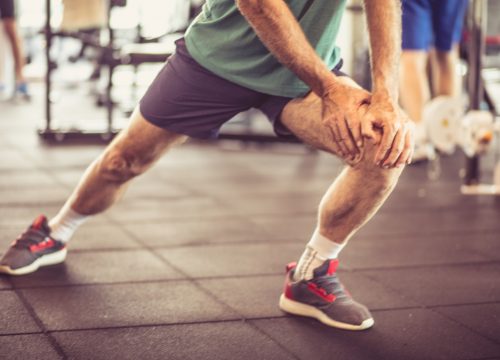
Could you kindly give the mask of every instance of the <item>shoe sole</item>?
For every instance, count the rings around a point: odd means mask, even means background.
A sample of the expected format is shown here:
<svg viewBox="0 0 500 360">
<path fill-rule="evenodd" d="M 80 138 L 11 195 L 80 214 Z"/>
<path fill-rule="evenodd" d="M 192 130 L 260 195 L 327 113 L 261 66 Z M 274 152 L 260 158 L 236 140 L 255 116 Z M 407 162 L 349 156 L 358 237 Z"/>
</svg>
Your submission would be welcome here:
<svg viewBox="0 0 500 360">
<path fill-rule="evenodd" d="M 314 318 L 326 325 L 337 328 L 347 330 L 356 331 L 368 329 L 374 325 L 374 319 L 370 318 L 363 321 L 360 325 L 356 325 L 340 322 L 332 319 L 320 310 L 315 307 L 288 299 L 283 293 L 280 297 L 279 305 L 281 310 L 291 314 Z"/>
<path fill-rule="evenodd" d="M 0 272 L 11 275 L 23 275 L 31 273 L 37 270 L 41 267 L 58 264 L 64 262 L 67 254 L 67 249 L 65 248 L 61 250 L 54 253 L 42 256 L 36 260 L 32 263 L 22 268 L 12 269 L 8 266 L 0 265 Z"/>
</svg>

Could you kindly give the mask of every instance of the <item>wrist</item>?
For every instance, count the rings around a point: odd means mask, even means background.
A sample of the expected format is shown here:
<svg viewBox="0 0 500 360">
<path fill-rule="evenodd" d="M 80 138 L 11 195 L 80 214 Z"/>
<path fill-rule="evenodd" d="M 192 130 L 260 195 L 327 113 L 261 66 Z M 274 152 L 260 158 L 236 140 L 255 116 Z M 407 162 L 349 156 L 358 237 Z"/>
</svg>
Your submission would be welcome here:
<svg viewBox="0 0 500 360">
<path fill-rule="evenodd" d="M 387 87 L 374 87 L 374 89 L 372 95 L 372 100 L 377 101 L 388 102 L 397 104 L 398 102 L 398 91 L 394 89 L 392 90 L 391 90 Z"/>
<path fill-rule="evenodd" d="M 323 98 L 328 96 L 333 93 L 340 91 L 340 89 L 344 84 L 340 81 L 339 81 L 337 76 L 334 74 L 328 71 L 328 75 L 323 77 L 323 79 L 320 84 L 319 90 L 317 93 L 317 95 Z"/>
</svg>

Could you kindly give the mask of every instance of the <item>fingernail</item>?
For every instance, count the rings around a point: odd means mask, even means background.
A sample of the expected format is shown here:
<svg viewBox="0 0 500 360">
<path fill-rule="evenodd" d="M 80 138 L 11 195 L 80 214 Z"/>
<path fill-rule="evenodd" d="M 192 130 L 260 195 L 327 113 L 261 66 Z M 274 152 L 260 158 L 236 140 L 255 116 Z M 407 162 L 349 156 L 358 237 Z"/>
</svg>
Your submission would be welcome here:
<svg viewBox="0 0 500 360">
<path fill-rule="evenodd" d="M 358 141 L 357 144 L 358 147 L 362 147 L 362 142 L 360 141 Z"/>
</svg>

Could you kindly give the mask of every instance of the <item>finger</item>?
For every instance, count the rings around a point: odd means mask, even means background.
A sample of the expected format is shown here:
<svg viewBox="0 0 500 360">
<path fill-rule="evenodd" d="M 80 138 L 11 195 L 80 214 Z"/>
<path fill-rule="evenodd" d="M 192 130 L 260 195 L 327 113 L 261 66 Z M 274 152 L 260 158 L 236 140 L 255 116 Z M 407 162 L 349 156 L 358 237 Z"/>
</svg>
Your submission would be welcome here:
<svg viewBox="0 0 500 360">
<path fill-rule="evenodd" d="M 329 126 L 333 136 L 334 140 L 337 144 L 341 150 L 342 154 L 342 157 L 345 158 L 350 157 L 350 152 L 346 145 L 345 145 L 338 125 L 340 117 L 332 117 L 328 122 L 328 126 Z"/>
<path fill-rule="evenodd" d="M 410 146 L 410 155 L 409 155 L 406 163 L 409 164 L 411 164 L 415 148 L 415 125 L 413 122 L 409 122 L 410 126 L 409 131 L 407 137 L 408 139 L 406 140 L 410 142 L 409 148 Z"/>
<path fill-rule="evenodd" d="M 331 141 L 331 150 L 334 154 L 343 159 L 345 159 L 345 155 L 343 155 L 343 152 L 339 146 L 336 141 Z"/>
<path fill-rule="evenodd" d="M 349 151 L 349 156 L 350 154 L 352 159 L 353 158 L 357 155 L 358 152 L 357 147 L 351 135 L 348 125 L 348 119 L 344 116 L 338 123 L 338 125 L 339 131 L 343 141 L 343 143 Z"/>
<path fill-rule="evenodd" d="M 345 155 L 345 150 L 340 146 L 341 142 L 339 140 L 340 136 L 338 134 L 337 128 L 335 124 L 335 120 L 334 118 L 330 118 L 326 120 L 325 119 L 324 123 L 330 132 L 333 142 L 332 140 L 333 147 L 337 149 L 337 153 L 343 158 L 347 155 Z"/>
<path fill-rule="evenodd" d="M 409 164 L 410 158 L 412 154 L 413 150 L 413 143 L 411 133 L 408 129 L 405 135 L 405 143 L 404 148 L 395 165 L 396 167 L 400 167 L 406 164 Z"/>
<path fill-rule="evenodd" d="M 377 135 L 375 133 L 371 119 L 367 117 L 364 117 L 361 123 L 361 132 L 363 137 L 366 138 L 373 139 L 374 141 L 377 139 Z"/>
<path fill-rule="evenodd" d="M 352 121 L 352 116 L 351 118 L 351 122 L 348 123 L 349 130 L 352 138 L 356 145 L 359 154 L 360 151 L 363 146 L 363 138 L 361 130 L 361 125 L 359 121 Z M 353 115 L 356 116 L 358 115 Z"/>
<path fill-rule="evenodd" d="M 383 160 L 387 157 L 392 147 L 393 141 L 394 143 L 394 138 L 397 134 L 397 130 L 395 126 L 384 126 L 383 131 L 382 137 L 377 153 L 376 158 L 376 164 L 381 165 Z"/>
<path fill-rule="evenodd" d="M 383 168 L 389 168 L 394 167 L 405 147 L 405 137 L 406 133 L 404 129 L 400 129 L 397 133 L 392 144 L 391 149 L 387 157 L 383 163 Z"/>
<path fill-rule="evenodd" d="M 405 136 L 405 145 L 404 149 L 396 162 L 395 167 L 400 167 L 410 163 L 411 157 L 413 150 L 411 139 L 411 135 L 408 131 Z"/>
<path fill-rule="evenodd" d="M 345 142 L 345 140 L 341 134 L 341 131 L 337 121 L 335 124 L 335 125 L 337 136 L 337 143 L 342 150 L 344 154 L 344 157 L 348 158 L 352 157 L 352 156 Z"/>
</svg>

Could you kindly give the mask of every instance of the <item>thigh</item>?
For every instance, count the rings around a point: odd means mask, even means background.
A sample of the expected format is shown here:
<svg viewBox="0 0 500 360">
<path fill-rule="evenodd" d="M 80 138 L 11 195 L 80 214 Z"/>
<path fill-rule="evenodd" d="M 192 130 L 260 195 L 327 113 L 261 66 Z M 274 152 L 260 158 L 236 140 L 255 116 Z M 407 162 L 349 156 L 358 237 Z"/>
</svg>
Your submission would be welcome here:
<svg viewBox="0 0 500 360">
<path fill-rule="evenodd" d="M 324 125 L 322 121 L 322 101 L 315 93 L 310 92 L 307 96 L 290 101 L 283 110 L 280 117 L 280 122 L 290 130 L 293 134 L 306 143 L 321 150 L 324 150 L 338 156 L 340 154 L 338 145 L 334 140 L 330 128 Z M 360 87 L 353 80 L 346 76 L 341 76 L 338 80 L 354 87 Z"/>
</svg>

